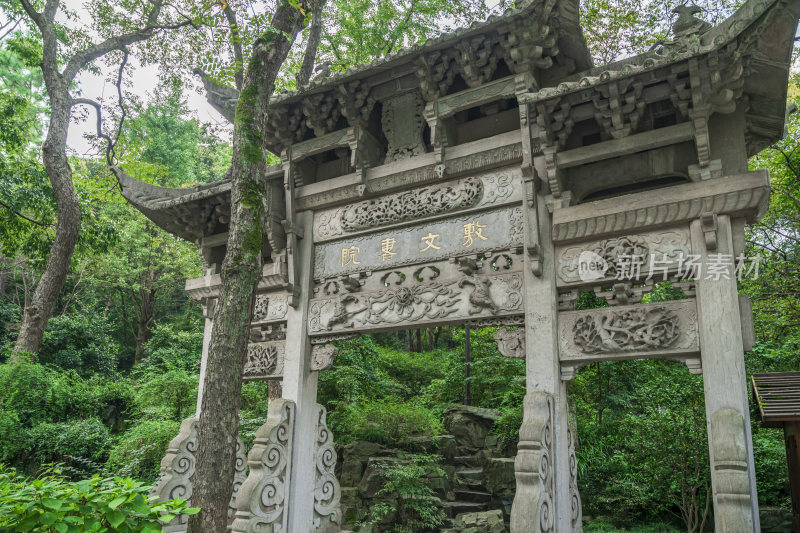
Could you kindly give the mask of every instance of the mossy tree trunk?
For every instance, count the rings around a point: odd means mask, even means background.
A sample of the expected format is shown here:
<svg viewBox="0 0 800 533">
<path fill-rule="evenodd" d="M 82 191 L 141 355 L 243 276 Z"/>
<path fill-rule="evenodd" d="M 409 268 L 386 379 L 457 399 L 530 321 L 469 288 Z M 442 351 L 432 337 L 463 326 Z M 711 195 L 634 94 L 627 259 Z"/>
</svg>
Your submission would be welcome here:
<svg viewBox="0 0 800 533">
<path fill-rule="evenodd" d="M 215 307 L 198 430 L 198 444 L 196 468 L 193 484 L 192 505 L 203 509 L 189 520 L 188 533 L 225 533 L 227 525 L 227 513 L 233 482 L 240 393 L 249 327 L 255 291 L 262 269 L 262 222 L 267 219 L 266 206 L 270 205 L 269 188 L 265 186 L 266 160 L 263 145 L 264 120 L 276 77 L 298 32 L 305 24 L 305 15 L 286 1 L 282 0 L 278 4 L 269 29 L 254 44 L 251 58 L 244 74 L 243 85 L 236 110 L 233 143 L 231 215 L 226 255 L 221 268 L 221 285 L 219 298 Z"/>
</svg>

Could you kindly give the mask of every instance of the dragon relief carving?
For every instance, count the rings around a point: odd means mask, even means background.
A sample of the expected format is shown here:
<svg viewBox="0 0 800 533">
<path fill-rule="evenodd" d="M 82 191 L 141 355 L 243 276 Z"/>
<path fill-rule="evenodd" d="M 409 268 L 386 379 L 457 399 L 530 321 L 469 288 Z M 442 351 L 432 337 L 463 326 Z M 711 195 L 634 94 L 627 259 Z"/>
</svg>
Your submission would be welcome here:
<svg viewBox="0 0 800 533">
<path fill-rule="evenodd" d="M 354 231 L 376 227 L 403 221 L 422 218 L 459 209 L 469 208 L 477 204 L 483 192 L 483 182 L 477 178 L 469 178 L 457 183 L 407 192 L 361 203 L 345 208 L 340 214 L 341 226 L 346 231 Z"/>
<path fill-rule="evenodd" d="M 628 351 L 655 350 L 668 348 L 681 337 L 680 319 L 675 311 L 662 307 L 642 307 L 610 312 L 588 314 L 577 319 L 573 327 L 574 343 L 584 353 L 590 354 Z"/>
</svg>

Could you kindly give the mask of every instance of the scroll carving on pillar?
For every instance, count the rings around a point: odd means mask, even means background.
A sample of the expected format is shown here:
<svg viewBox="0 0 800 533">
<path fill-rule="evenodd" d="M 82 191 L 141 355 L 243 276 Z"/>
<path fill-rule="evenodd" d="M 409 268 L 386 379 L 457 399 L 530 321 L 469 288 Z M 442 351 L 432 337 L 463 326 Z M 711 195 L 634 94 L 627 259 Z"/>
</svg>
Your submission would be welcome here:
<svg viewBox="0 0 800 533">
<path fill-rule="evenodd" d="M 571 514 L 570 521 L 573 533 L 579 533 L 583 531 L 582 526 L 582 505 L 577 484 L 577 461 L 575 453 L 574 438 L 572 427 L 567 430 L 568 445 L 569 477 L 569 489 Z"/>
<path fill-rule="evenodd" d="M 160 502 L 177 498 L 187 500 L 191 505 L 191 498 L 193 490 L 192 479 L 195 472 L 197 444 L 198 435 L 197 430 L 198 418 L 191 417 L 184 420 L 181 424 L 178 435 L 170 442 L 167 452 L 161 463 L 161 475 L 153 492 Z M 238 492 L 247 475 L 247 464 L 244 453 L 244 446 L 241 440 L 237 438 L 236 447 L 236 457 L 233 490 L 228 511 L 228 521 L 232 521 L 235 510 L 235 503 Z M 185 531 L 189 516 L 180 516 L 172 520 L 168 525 L 164 527 L 164 531 Z"/>
<path fill-rule="evenodd" d="M 267 422 L 257 430 L 253 446 L 248 455 L 250 474 L 241 486 L 236 502 L 237 509 L 232 527 L 233 533 L 249 533 L 255 531 L 272 531 L 276 533 L 288 533 L 287 498 L 291 473 L 292 438 L 295 420 L 295 403 L 285 399 L 277 399 L 270 403 Z"/>
<path fill-rule="evenodd" d="M 555 531 L 554 486 L 552 458 L 554 403 L 552 395 L 538 391 L 525 394 L 523 421 L 519 434 L 518 454 L 515 460 L 515 474 L 517 485 L 511 515 L 511 531 L 534 531 L 542 533 L 551 533 Z"/>
<path fill-rule="evenodd" d="M 342 519 L 340 503 L 341 489 L 334 472 L 337 460 L 337 456 L 334 446 L 334 435 L 327 426 L 326 419 L 326 410 L 322 405 L 317 405 L 318 412 L 316 429 L 315 458 L 316 468 L 314 494 L 314 518 L 313 525 L 315 533 L 328 533 L 339 531 Z"/>
<path fill-rule="evenodd" d="M 724 531 L 753 531 L 752 503 L 750 497 L 750 485 L 745 437 L 746 435 L 743 415 L 736 410 L 728 408 L 720 408 L 710 416 L 710 435 L 713 459 L 712 467 L 716 490 L 714 496 L 714 513 L 718 517 L 717 524 L 725 525 Z"/>
<path fill-rule="evenodd" d="M 497 343 L 499 352 L 505 357 L 521 359 L 525 359 L 525 339 L 524 328 L 520 328 L 513 330 L 502 328 L 495 332 L 494 339 Z"/>
</svg>

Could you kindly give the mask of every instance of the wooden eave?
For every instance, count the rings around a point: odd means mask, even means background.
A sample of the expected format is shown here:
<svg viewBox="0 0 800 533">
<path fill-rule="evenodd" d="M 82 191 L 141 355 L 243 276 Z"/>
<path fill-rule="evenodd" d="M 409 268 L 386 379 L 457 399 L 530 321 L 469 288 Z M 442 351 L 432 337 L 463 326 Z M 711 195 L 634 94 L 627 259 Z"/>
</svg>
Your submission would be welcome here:
<svg viewBox="0 0 800 533">
<path fill-rule="evenodd" d="M 753 389 L 753 396 L 759 408 L 763 427 L 780 428 L 786 423 L 800 422 L 800 372 L 782 372 L 780 373 L 757 373 L 752 375 L 751 381 Z"/>
</svg>

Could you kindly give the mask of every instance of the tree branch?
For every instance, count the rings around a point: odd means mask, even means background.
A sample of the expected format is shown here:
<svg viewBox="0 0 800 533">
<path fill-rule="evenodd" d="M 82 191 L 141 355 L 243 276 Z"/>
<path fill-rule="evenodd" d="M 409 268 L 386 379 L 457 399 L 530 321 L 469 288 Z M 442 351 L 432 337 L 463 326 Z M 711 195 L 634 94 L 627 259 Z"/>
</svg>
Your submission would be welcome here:
<svg viewBox="0 0 800 533">
<path fill-rule="evenodd" d="M 240 91 L 243 85 L 244 67 L 244 62 L 242 46 L 242 41 L 235 13 L 231 7 L 229 2 L 222 0 L 222 7 L 231 31 L 231 37 L 230 41 L 232 46 L 237 67 L 234 73 L 236 89 Z"/>
<path fill-rule="evenodd" d="M 153 0 L 153 7 L 148 15 L 145 26 L 134 31 L 109 38 L 99 43 L 89 47 L 75 54 L 67 64 L 62 73 L 64 79 L 72 81 L 78 72 L 92 61 L 114 50 L 121 50 L 129 45 L 148 39 L 156 32 L 162 30 L 173 30 L 190 25 L 194 26 L 194 22 L 188 18 L 179 23 L 159 25 L 157 21 L 163 6 L 163 0 Z"/>
<path fill-rule="evenodd" d="M 323 11 L 327 0 L 316 0 L 312 9 L 312 15 L 307 46 L 304 54 L 304 58 L 300 69 L 296 77 L 297 87 L 299 89 L 310 81 L 314 66 L 322 31 Z"/>
<path fill-rule="evenodd" d="M 213 108 L 232 124 L 234 123 L 236 106 L 239 98 L 239 90 L 221 84 L 217 82 L 199 68 L 194 68 L 194 74 L 200 76 L 206 92 L 206 99 Z"/>
<path fill-rule="evenodd" d="M 51 225 L 35 220 L 17 211 L 7 204 L 1 201 L 0 202 L 0 207 L 2 207 L 9 211 L 15 215 L 25 220 L 41 227 L 51 227 Z"/>
<path fill-rule="evenodd" d="M 21 19 L 17 19 L 11 21 L 2 27 L 4 28 L 13 21 L 13 25 L 1 36 L 0 37 L 0 41 L 4 40 L 12 31 L 14 31 L 21 21 Z"/>
</svg>

